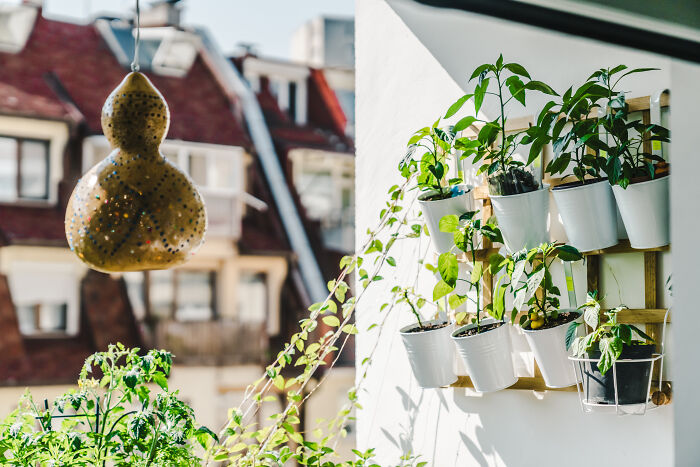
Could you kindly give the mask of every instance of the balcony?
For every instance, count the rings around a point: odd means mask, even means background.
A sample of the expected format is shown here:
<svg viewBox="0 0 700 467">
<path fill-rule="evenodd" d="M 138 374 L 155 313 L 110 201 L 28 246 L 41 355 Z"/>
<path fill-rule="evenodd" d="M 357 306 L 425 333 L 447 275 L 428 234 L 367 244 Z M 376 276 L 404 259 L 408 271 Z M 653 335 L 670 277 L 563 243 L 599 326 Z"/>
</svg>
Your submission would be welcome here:
<svg viewBox="0 0 700 467">
<path fill-rule="evenodd" d="M 264 361 L 268 341 L 264 324 L 245 324 L 226 319 L 220 320 L 193 322 L 186 322 L 171 320 L 163 320 L 156 322 L 153 347 L 167 349 L 175 355 L 179 364 L 194 365 L 245 364 L 258 364 Z"/>
</svg>

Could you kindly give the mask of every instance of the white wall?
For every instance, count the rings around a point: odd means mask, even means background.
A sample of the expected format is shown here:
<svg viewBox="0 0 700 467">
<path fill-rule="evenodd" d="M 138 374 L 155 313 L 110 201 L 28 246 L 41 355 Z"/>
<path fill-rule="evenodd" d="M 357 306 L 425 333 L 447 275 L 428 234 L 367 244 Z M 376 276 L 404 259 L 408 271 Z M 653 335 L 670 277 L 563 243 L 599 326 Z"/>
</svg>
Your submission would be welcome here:
<svg viewBox="0 0 700 467">
<path fill-rule="evenodd" d="M 356 13 L 357 127 L 356 191 L 357 195 L 356 244 L 362 245 L 367 228 L 375 226 L 389 186 L 401 180 L 396 168 L 410 133 L 439 117 L 452 102 L 464 93 L 468 73 L 481 63 L 493 62 L 501 51 L 507 60 L 521 63 L 537 78 L 562 91 L 572 83 L 579 84 L 596 68 L 624 63 L 630 66 L 657 66 L 663 71 L 628 81 L 631 96 L 648 95 L 654 90 L 670 85 L 670 61 L 662 57 L 461 12 L 433 9 L 402 0 L 359 0 Z M 589 465 L 604 458 L 604 465 L 673 465 L 673 409 L 663 407 L 642 417 L 619 417 L 598 414 L 582 415 L 576 393 L 538 393 L 509 390 L 482 396 L 465 389 L 422 390 L 416 386 L 397 329 L 411 321 L 410 314 L 396 309 L 388 319 L 363 391 L 360 395 L 364 409 L 358 413 L 358 441 L 360 449 L 377 447 L 379 465 L 395 465 L 403 453 L 419 454 L 434 466 L 471 465 Z M 364 332 L 370 324 L 384 317 L 377 310 L 390 296 L 389 290 L 394 284 L 411 285 L 415 279 L 414 261 L 425 253 L 425 244 L 396 244 L 393 254 L 401 266 L 393 271 L 383 270 L 384 281 L 369 289 L 358 307 L 357 362 L 361 362 L 377 341 L 377 330 Z M 643 278 L 640 254 L 628 258 L 614 257 L 604 265 L 603 286 L 612 298 L 618 294 L 618 287 L 610 278 L 613 273 L 620 283 L 621 301 L 632 307 L 643 307 Z M 585 270 L 580 266 L 575 272 L 579 301 L 585 293 Z M 430 293 L 435 279 L 424 273 L 417 282 L 425 295 Z M 530 99 L 527 108 L 510 116 L 533 114 L 544 99 Z M 661 273 L 665 281 L 671 255 L 665 255 Z M 563 232 L 552 218 L 553 233 Z M 486 114 L 493 114 L 493 107 L 484 107 Z"/>
</svg>

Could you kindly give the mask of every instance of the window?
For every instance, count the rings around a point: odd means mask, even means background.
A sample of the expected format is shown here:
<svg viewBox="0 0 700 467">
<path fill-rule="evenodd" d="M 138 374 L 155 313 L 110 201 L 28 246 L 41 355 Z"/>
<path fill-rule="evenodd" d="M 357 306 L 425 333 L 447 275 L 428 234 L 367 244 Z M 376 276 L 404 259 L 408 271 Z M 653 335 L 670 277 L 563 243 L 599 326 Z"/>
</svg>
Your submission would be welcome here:
<svg viewBox="0 0 700 467">
<path fill-rule="evenodd" d="M 216 299 L 216 272 L 207 270 L 157 270 L 144 273 L 130 273 L 124 275 L 130 299 L 135 311 L 140 307 L 145 307 L 148 303 L 148 309 L 144 311 L 144 315 L 149 314 L 154 318 L 167 320 L 173 318 L 179 321 L 206 321 L 214 319 L 216 315 L 215 307 Z"/>
<path fill-rule="evenodd" d="M 240 322 L 250 324 L 259 324 L 267 321 L 267 281 L 265 275 L 260 273 L 246 272 L 242 272 L 239 281 L 237 295 L 237 317 Z"/>
<path fill-rule="evenodd" d="M 13 201 L 18 199 L 39 200 L 49 200 L 49 141 L 40 140 L 6 137 L 0 136 L 0 201 Z"/>
<path fill-rule="evenodd" d="M 71 335 L 77 333 L 78 329 L 79 289 L 80 280 L 73 264 L 29 262 L 12 262 L 8 279 L 11 296 L 14 304 L 21 334 L 28 336 L 55 335 Z"/>
<path fill-rule="evenodd" d="M 287 109 L 289 115 L 292 120 L 296 122 L 297 112 L 297 82 L 290 81 L 288 86 L 289 88 L 288 92 L 289 94 L 288 111 Z"/>
</svg>

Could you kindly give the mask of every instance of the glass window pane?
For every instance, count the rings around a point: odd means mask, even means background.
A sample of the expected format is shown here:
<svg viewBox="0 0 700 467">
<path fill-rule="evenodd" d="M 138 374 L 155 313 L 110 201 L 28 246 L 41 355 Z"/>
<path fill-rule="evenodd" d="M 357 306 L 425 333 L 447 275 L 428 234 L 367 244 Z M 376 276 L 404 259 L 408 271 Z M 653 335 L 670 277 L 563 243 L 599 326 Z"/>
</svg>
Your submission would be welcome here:
<svg viewBox="0 0 700 467">
<path fill-rule="evenodd" d="M 202 155 L 198 154 L 191 154 L 189 164 L 189 174 L 196 184 L 200 186 L 207 186 L 207 170 L 206 157 Z"/>
<path fill-rule="evenodd" d="M 213 188 L 231 188 L 233 183 L 233 165 L 231 157 L 225 156 L 220 156 L 218 157 L 212 157 L 211 162 L 213 165 L 208 182 L 209 182 L 207 186 Z"/>
<path fill-rule="evenodd" d="M 334 210 L 335 191 L 332 176 L 330 171 L 313 171 L 309 170 L 302 173 L 297 187 L 299 191 L 302 203 L 307 212 L 309 218 L 317 220 L 337 215 Z"/>
<path fill-rule="evenodd" d="M 245 323 L 263 323 L 267 318 L 267 288 L 265 274 L 246 273 L 242 273 L 239 283 L 237 314 L 239 321 Z"/>
<path fill-rule="evenodd" d="M 214 316 L 214 274 L 208 271 L 180 271 L 176 274 L 177 280 L 177 300 L 176 319 L 182 321 L 202 321 L 211 320 Z"/>
<path fill-rule="evenodd" d="M 17 305 L 16 308 L 17 315 L 20 331 L 23 335 L 29 335 L 34 334 L 37 330 L 37 321 L 36 314 L 38 310 L 38 307 L 34 305 Z"/>
<path fill-rule="evenodd" d="M 40 305 L 39 326 L 42 332 L 61 332 L 66 330 L 67 316 L 67 304 L 63 303 L 55 304 L 57 303 L 44 303 Z"/>
<path fill-rule="evenodd" d="M 149 272 L 149 287 L 151 310 L 154 317 L 165 318 L 170 318 L 173 305 L 174 293 L 173 270 L 156 270 Z"/>
<path fill-rule="evenodd" d="M 48 187 L 49 169 L 48 146 L 45 142 L 35 141 L 22 141 L 21 145 L 20 170 L 21 176 L 20 197 L 24 198 L 43 199 L 48 199 Z"/>
<path fill-rule="evenodd" d="M 0 137 L 0 200 L 6 201 L 15 199 L 17 195 L 17 189 L 16 185 L 17 177 L 17 140 L 10 138 Z"/>
</svg>

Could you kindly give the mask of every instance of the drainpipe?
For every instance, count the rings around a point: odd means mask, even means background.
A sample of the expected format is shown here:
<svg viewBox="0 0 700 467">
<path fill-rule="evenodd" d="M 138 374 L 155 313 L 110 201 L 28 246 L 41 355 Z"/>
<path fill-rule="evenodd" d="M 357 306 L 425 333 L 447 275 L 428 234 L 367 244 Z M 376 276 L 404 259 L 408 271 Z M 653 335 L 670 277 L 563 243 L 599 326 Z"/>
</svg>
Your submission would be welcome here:
<svg viewBox="0 0 700 467">
<path fill-rule="evenodd" d="M 327 295 L 325 282 L 288 186 L 257 98 L 231 61 L 223 55 L 206 30 L 198 27 L 197 32 L 202 39 L 202 52 L 205 59 L 223 78 L 223 84 L 231 96 L 237 97 L 240 101 L 253 143 L 259 155 L 265 175 L 270 185 L 274 200 L 281 217 L 283 225 L 292 247 L 297 256 L 301 274 L 312 302 L 322 302 Z"/>
</svg>

